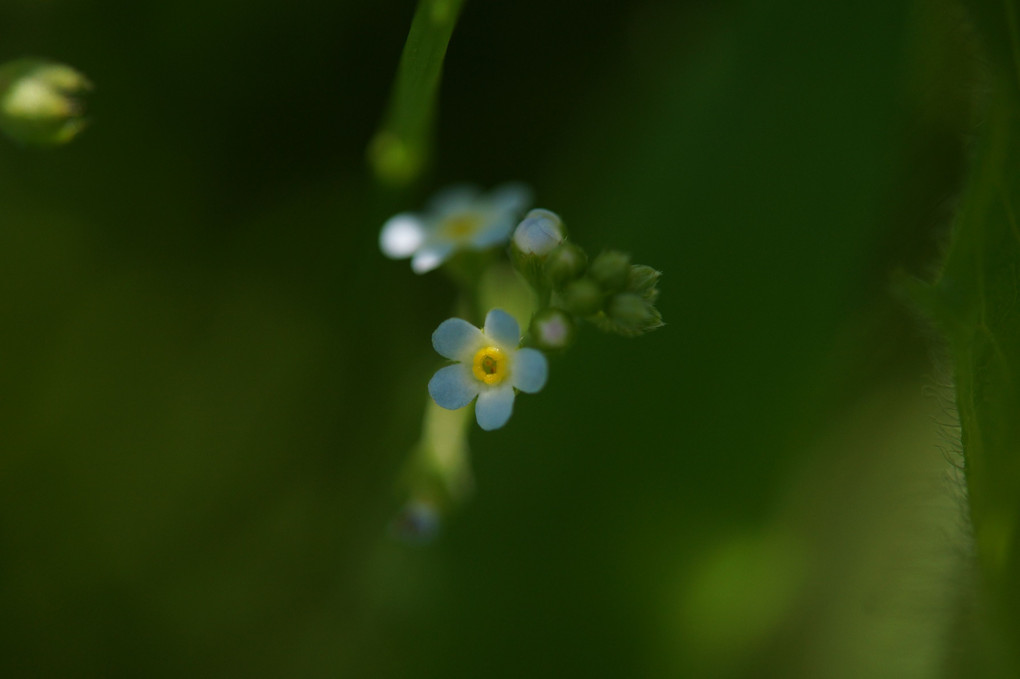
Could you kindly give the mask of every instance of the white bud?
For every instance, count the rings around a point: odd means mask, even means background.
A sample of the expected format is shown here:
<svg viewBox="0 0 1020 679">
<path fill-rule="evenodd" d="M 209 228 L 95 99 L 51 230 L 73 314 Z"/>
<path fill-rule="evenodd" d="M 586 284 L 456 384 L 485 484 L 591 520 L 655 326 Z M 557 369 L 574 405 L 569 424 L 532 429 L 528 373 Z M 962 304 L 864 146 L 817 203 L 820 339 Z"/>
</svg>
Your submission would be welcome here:
<svg viewBox="0 0 1020 679">
<path fill-rule="evenodd" d="M 556 214 L 550 211 L 542 209 L 534 209 L 529 212 L 515 230 L 513 240 L 516 246 L 524 253 L 544 256 L 562 243 L 565 237 L 561 218 Z"/>
</svg>

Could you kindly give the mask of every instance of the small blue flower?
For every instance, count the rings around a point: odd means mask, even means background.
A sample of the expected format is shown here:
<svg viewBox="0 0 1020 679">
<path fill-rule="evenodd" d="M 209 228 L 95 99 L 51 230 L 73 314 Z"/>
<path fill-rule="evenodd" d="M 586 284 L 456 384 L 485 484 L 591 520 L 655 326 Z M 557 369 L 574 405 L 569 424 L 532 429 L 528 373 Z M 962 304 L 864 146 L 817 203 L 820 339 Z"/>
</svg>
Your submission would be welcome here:
<svg viewBox="0 0 1020 679">
<path fill-rule="evenodd" d="M 484 195 L 474 186 L 455 186 L 442 191 L 431 200 L 424 214 L 401 213 L 392 217 L 383 225 L 379 241 L 382 252 L 393 260 L 411 257 L 411 268 L 417 273 L 422 274 L 437 268 L 458 250 L 467 249 L 481 250 L 507 242 L 517 219 L 530 202 L 530 191 L 522 184 L 505 184 Z"/>
<path fill-rule="evenodd" d="M 445 320 L 432 335 L 433 346 L 438 353 L 457 362 L 438 370 L 428 385 L 430 395 L 439 406 L 452 410 L 467 406 L 477 397 L 476 418 L 480 427 L 485 430 L 499 429 L 508 421 L 512 411 L 516 390 L 531 393 L 541 391 L 547 379 L 548 367 L 546 357 L 536 349 L 520 348 L 521 337 L 518 323 L 511 315 L 500 309 L 491 309 L 486 317 L 483 329 L 479 329 L 463 319 L 453 318 Z"/>
</svg>

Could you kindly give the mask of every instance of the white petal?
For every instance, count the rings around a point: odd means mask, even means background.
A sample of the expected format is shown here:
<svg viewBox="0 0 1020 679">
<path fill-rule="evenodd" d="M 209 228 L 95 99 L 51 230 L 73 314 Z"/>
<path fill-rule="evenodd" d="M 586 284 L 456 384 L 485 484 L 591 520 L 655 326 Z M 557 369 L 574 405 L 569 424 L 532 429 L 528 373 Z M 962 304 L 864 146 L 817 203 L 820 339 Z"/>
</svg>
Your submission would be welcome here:
<svg viewBox="0 0 1020 679">
<path fill-rule="evenodd" d="M 484 332 L 487 337 L 508 350 L 516 349 L 520 343 L 520 329 L 517 321 L 508 313 L 500 309 L 492 309 L 487 314 L 484 326 Z"/>
<path fill-rule="evenodd" d="M 401 213 L 390 218 L 384 225 L 380 233 L 379 242 L 380 248 L 387 257 L 394 259 L 399 259 L 411 256 L 423 244 L 425 237 L 425 228 L 420 219 L 410 213 Z"/>
<path fill-rule="evenodd" d="M 530 348 L 523 348 L 516 352 L 511 369 L 511 378 L 513 386 L 526 393 L 534 393 L 540 391 L 545 385 L 548 374 L 548 364 L 546 358 L 540 351 Z"/>
<path fill-rule="evenodd" d="M 411 266 L 414 272 L 419 274 L 423 274 L 438 268 L 449 257 L 453 250 L 453 245 L 449 243 L 439 243 L 423 247 L 416 252 L 412 259 Z"/>
<path fill-rule="evenodd" d="M 432 342 L 435 349 L 439 354 L 447 358 L 468 363 L 472 360 L 474 354 L 486 340 L 480 330 L 465 320 L 458 318 L 451 318 L 442 322 L 434 332 L 432 336 Z"/>
<path fill-rule="evenodd" d="M 513 225 L 513 221 L 509 218 L 500 218 L 495 220 L 491 220 L 482 228 L 471 237 L 471 245 L 477 249 L 482 249 L 494 246 L 509 241 L 510 236 Z"/>
<path fill-rule="evenodd" d="M 533 195 L 531 189 L 526 184 L 517 182 L 499 185 L 488 196 L 489 203 L 496 209 L 505 212 L 512 213 L 513 218 L 519 216 L 532 202 Z"/>
<path fill-rule="evenodd" d="M 444 189 L 433 196 L 428 203 L 427 208 L 430 213 L 439 216 L 472 208 L 479 195 L 479 190 L 476 186 L 468 184 L 459 184 Z"/>
<path fill-rule="evenodd" d="M 499 387 L 485 390 L 480 393 L 476 407 L 476 419 L 480 427 L 485 430 L 493 430 L 502 427 L 508 420 L 512 412 L 514 397 L 513 385 L 505 383 Z"/>
<path fill-rule="evenodd" d="M 442 368 L 433 376 L 428 385 L 429 394 L 438 405 L 443 408 L 453 410 L 465 407 L 478 394 L 481 383 L 472 376 L 470 366 L 463 364 L 456 364 Z"/>
</svg>

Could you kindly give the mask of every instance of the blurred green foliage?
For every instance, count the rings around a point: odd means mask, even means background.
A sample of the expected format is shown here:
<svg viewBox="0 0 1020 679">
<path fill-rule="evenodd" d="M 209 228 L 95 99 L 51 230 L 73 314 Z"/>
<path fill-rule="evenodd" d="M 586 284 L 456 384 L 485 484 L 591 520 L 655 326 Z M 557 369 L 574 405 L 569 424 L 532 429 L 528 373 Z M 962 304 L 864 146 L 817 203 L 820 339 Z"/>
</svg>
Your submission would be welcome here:
<svg viewBox="0 0 1020 679">
<path fill-rule="evenodd" d="M 385 112 L 415 5 L 410 1 L 140 3 L 7 1 L 0 8 L 0 61 L 37 54 L 73 65 L 93 79 L 92 127 L 64 149 L 42 153 L 0 144 L 0 675 L 6 676 L 699 677 L 974 677 L 966 517 L 935 423 L 953 418 L 922 392 L 933 383 L 926 332 L 888 292 L 890 271 L 929 274 L 962 184 L 974 95 L 980 88 L 969 16 L 952 4 L 786 0 L 466 3 L 449 46 L 439 100 L 433 165 L 406 196 L 375 186 L 364 153 Z M 471 437 L 476 494 L 426 547 L 394 542 L 385 528 L 402 500 L 393 488 L 419 433 L 427 379 L 438 365 L 428 338 L 453 305 L 453 288 L 440 276 L 417 277 L 376 251 L 381 221 L 453 180 L 492 184 L 525 179 L 591 251 L 616 247 L 662 272 L 660 306 L 668 326 L 635 341 L 584 331 L 572 351 L 555 361 L 544 393 L 521 400 L 507 429 Z"/>
<path fill-rule="evenodd" d="M 1001 666 L 1011 668 L 1011 674 L 1020 673 L 1020 655 L 1016 655 L 1020 632 L 1020 469 L 1020 373 L 1016 372 L 1020 359 L 1020 224 L 1017 210 L 1020 188 L 1020 15 L 1015 4 L 976 1 L 971 3 L 990 65 L 986 93 L 981 99 L 982 124 L 969 178 L 954 225 L 954 236 L 943 268 L 930 295 L 933 311 L 949 339 L 954 367 L 970 512 L 982 582 L 980 609 L 987 612 L 984 630 L 974 640 L 988 672 L 993 673 Z"/>
</svg>

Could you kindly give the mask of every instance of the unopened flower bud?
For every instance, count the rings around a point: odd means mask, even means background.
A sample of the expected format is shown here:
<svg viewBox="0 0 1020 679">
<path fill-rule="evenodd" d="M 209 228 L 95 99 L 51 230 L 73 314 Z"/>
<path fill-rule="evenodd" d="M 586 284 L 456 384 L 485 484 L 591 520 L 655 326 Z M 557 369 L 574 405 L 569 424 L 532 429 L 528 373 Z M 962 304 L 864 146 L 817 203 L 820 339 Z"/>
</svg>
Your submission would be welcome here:
<svg viewBox="0 0 1020 679">
<path fill-rule="evenodd" d="M 513 235 L 513 242 L 523 253 L 541 256 L 546 255 L 563 242 L 565 235 L 561 218 L 555 213 L 542 209 L 534 209 L 526 214 L 524 219 L 517 227 Z"/>
<path fill-rule="evenodd" d="M 634 336 L 646 333 L 663 325 L 661 314 L 651 303 L 639 295 L 632 293 L 621 293 L 611 297 L 606 304 L 605 315 L 613 325 L 613 330 L 621 335 Z"/>
<path fill-rule="evenodd" d="M 653 303 L 658 295 L 657 283 L 662 273 L 646 265 L 633 265 L 630 267 L 626 289 L 627 291 L 640 295 L 645 299 Z"/>
<path fill-rule="evenodd" d="M 531 324 L 531 336 L 536 345 L 543 349 L 552 351 L 565 349 L 572 343 L 575 333 L 575 327 L 574 322 L 570 315 L 558 309 L 552 308 L 546 308 L 537 313 L 533 318 Z"/>
<path fill-rule="evenodd" d="M 627 284 L 630 268 L 630 256 L 624 253 L 610 250 L 600 253 L 592 262 L 589 267 L 587 275 L 597 282 L 604 291 L 611 293 L 623 290 Z"/>
<path fill-rule="evenodd" d="M 92 88 L 91 83 L 81 74 L 69 66 L 36 59 L 21 59 L 0 65 L 0 129 L 13 139 L 30 145 L 47 146 L 63 144 L 75 137 L 86 126 L 80 96 Z"/>
<path fill-rule="evenodd" d="M 575 244 L 566 241 L 548 254 L 544 264 L 544 270 L 546 278 L 554 289 L 559 289 L 565 284 L 581 275 L 584 271 L 587 264 L 587 255 L 583 249 Z"/>
<path fill-rule="evenodd" d="M 573 314 L 584 317 L 597 313 L 602 307 L 604 295 L 598 284 L 590 278 L 582 277 L 567 284 L 561 294 L 564 307 Z"/>
</svg>

